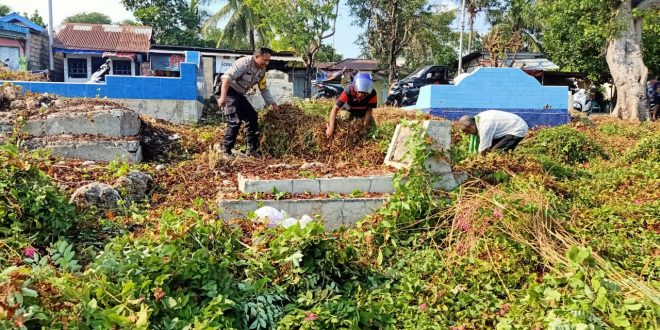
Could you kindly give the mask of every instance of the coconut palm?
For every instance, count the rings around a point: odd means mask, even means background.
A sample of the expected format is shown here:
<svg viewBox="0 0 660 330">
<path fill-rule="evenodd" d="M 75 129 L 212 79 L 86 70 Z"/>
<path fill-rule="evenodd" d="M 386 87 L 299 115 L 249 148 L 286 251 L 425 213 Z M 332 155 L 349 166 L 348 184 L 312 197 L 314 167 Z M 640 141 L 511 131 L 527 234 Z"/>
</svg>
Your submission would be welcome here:
<svg viewBox="0 0 660 330">
<path fill-rule="evenodd" d="M 474 24 L 477 14 L 482 11 L 488 11 L 497 4 L 497 0 L 466 0 L 465 5 L 465 9 L 468 16 L 469 31 L 468 42 L 468 53 L 470 53 L 472 49 L 472 44 L 474 37 Z"/>
<path fill-rule="evenodd" d="M 251 9 L 245 0 L 201 0 L 201 5 L 208 5 L 226 3 L 207 19 L 203 26 L 202 32 L 207 37 L 212 34 L 213 30 L 217 28 L 219 21 L 228 20 L 223 30 L 222 37 L 218 39 L 216 47 L 220 47 L 222 43 L 234 48 L 240 48 L 249 45 L 250 49 L 255 49 L 256 39 L 263 40 L 267 40 L 265 28 L 259 26 L 260 19 Z"/>
</svg>

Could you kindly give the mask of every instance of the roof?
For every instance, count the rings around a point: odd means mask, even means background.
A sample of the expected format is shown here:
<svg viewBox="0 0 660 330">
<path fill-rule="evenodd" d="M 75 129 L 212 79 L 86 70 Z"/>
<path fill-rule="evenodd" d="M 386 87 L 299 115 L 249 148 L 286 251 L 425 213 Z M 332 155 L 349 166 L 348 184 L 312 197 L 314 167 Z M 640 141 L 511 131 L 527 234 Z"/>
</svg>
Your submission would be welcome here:
<svg viewBox="0 0 660 330">
<path fill-rule="evenodd" d="M 152 32 L 152 28 L 147 26 L 126 26 L 74 23 L 64 23 L 56 33 L 53 46 L 60 49 L 79 50 L 94 50 L 124 52 L 147 53 L 151 46 Z"/>
<path fill-rule="evenodd" d="M 348 58 L 350 59 L 345 59 L 327 68 L 329 70 L 342 70 L 345 68 L 350 69 L 354 69 L 360 71 L 376 71 L 379 69 L 377 60 L 363 59 L 358 59 Z"/>
<path fill-rule="evenodd" d="M 153 44 L 149 53 L 162 53 L 183 54 L 184 51 L 199 51 L 202 56 L 219 56 L 240 57 L 253 54 L 253 50 L 233 50 L 203 47 L 182 46 L 160 45 Z M 295 52 L 287 51 L 281 51 L 272 53 L 271 60 L 286 61 L 292 61 L 301 62 L 303 61 L 301 57 L 296 56 Z"/>
<path fill-rule="evenodd" d="M 7 31 L 24 35 L 27 35 L 29 30 L 27 27 L 21 26 L 14 24 L 6 22 L 1 22 L 0 20 L 0 31 Z"/>
<path fill-rule="evenodd" d="M 12 23 L 21 26 L 23 26 L 41 33 L 47 30 L 43 27 L 22 16 L 15 12 L 10 14 L 2 17 L 0 17 L 0 22 L 8 23 Z"/>
<path fill-rule="evenodd" d="M 335 62 L 316 62 L 314 65 L 315 68 L 320 69 L 327 69 L 337 63 Z"/>
</svg>

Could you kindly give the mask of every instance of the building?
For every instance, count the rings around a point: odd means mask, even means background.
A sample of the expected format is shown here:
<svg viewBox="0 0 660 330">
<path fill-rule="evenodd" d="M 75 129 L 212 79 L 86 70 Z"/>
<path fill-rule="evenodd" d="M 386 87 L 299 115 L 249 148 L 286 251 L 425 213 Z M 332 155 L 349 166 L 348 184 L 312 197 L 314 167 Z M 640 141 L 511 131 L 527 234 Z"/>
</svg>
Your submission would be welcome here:
<svg viewBox="0 0 660 330">
<path fill-rule="evenodd" d="M 44 70 L 48 68 L 49 62 L 49 56 L 48 35 L 45 28 L 27 19 L 16 13 L 13 13 L 0 18 L 0 61 L 8 65 L 11 70 L 32 71 Z"/>
<path fill-rule="evenodd" d="M 253 54 L 251 50 L 229 50 L 212 48 L 160 45 L 152 45 L 149 53 L 149 71 L 145 65 L 144 73 L 150 71 L 150 74 L 161 76 L 178 76 L 178 70 L 177 66 L 173 64 L 183 58 L 183 54 L 187 51 L 196 51 L 201 53 L 201 68 L 206 86 L 204 95 L 207 99 L 211 94 L 215 79 L 219 75 L 223 74 L 227 71 L 234 61 L 242 57 Z M 271 60 L 268 66 L 269 71 L 274 70 L 283 72 L 287 75 L 286 79 L 293 84 L 293 96 L 302 97 L 302 87 L 305 81 L 298 81 L 304 77 L 297 73 L 304 73 L 304 68 L 300 69 L 298 65 L 303 63 L 302 58 L 298 57 L 292 52 L 277 52 L 271 56 Z"/>
<path fill-rule="evenodd" d="M 88 82 L 93 74 L 109 58 L 111 70 L 109 74 L 120 76 L 141 76 L 142 62 L 147 62 L 147 56 L 152 43 L 152 28 L 147 26 L 128 26 L 70 23 L 64 23 L 57 31 L 54 39 L 53 50 L 56 54 L 62 54 L 64 63 L 63 72 L 65 82 Z"/>
</svg>

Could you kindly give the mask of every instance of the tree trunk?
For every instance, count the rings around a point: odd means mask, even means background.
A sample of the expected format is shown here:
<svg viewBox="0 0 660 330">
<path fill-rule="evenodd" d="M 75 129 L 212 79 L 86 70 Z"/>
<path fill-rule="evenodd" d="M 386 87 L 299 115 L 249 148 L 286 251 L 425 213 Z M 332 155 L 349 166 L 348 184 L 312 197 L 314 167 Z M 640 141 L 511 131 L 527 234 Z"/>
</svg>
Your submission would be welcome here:
<svg viewBox="0 0 660 330">
<path fill-rule="evenodd" d="M 633 18 L 631 0 L 624 0 L 617 9 L 616 19 L 624 29 L 616 37 L 609 41 L 606 58 L 617 92 L 617 104 L 611 115 L 629 121 L 642 121 L 648 119 L 648 111 L 645 100 L 647 74 L 648 70 L 643 61 L 641 45 L 642 20 Z"/>
<path fill-rule="evenodd" d="M 313 66 L 313 64 L 310 60 L 306 65 L 305 79 L 304 90 L 304 98 L 310 98 L 311 96 L 311 83 L 312 77 L 314 73 Z"/>
<path fill-rule="evenodd" d="M 471 12 L 470 14 L 469 23 L 469 32 L 468 41 L 467 54 L 470 54 L 472 50 L 471 48 L 472 44 L 474 27 L 474 16 Z"/>
<path fill-rule="evenodd" d="M 249 35 L 249 41 L 251 49 L 254 50 L 256 49 L 255 44 L 255 32 L 254 28 L 250 28 Z"/>
<path fill-rule="evenodd" d="M 398 39 L 398 28 L 399 22 L 397 13 L 398 9 L 398 1 L 393 1 L 391 10 L 390 14 L 393 19 L 392 30 L 393 28 L 392 38 L 390 42 L 389 49 L 388 59 L 389 75 L 389 79 L 388 84 L 396 79 L 396 55 L 395 49 L 399 40 Z"/>
</svg>

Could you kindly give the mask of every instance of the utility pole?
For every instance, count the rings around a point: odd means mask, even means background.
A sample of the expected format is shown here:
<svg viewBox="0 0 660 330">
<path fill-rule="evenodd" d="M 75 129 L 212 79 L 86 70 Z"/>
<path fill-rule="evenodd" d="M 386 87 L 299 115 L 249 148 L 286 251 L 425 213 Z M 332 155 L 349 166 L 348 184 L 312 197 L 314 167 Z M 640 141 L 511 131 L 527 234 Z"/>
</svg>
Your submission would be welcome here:
<svg viewBox="0 0 660 330">
<path fill-rule="evenodd" d="M 459 48 L 458 61 L 457 76 L 461 74 L 462 72 L 462 56 L 463 38 L 464 28 L 465 20 L 464 22 L 465 14 L 465 0 L 462 0 L 460 21 L 461 29 L 459 35 Z"/>
<path fill-rule="evenodd" d="M 49 76 L 51 76 L 54 69 L 53 47 L 53 33 L 54 35 L 53 19 L 52 0 L 48 0 L 49 20 L 48 26 L 49 44 L 49 67 L 50 71 Z"/>
</svg>

